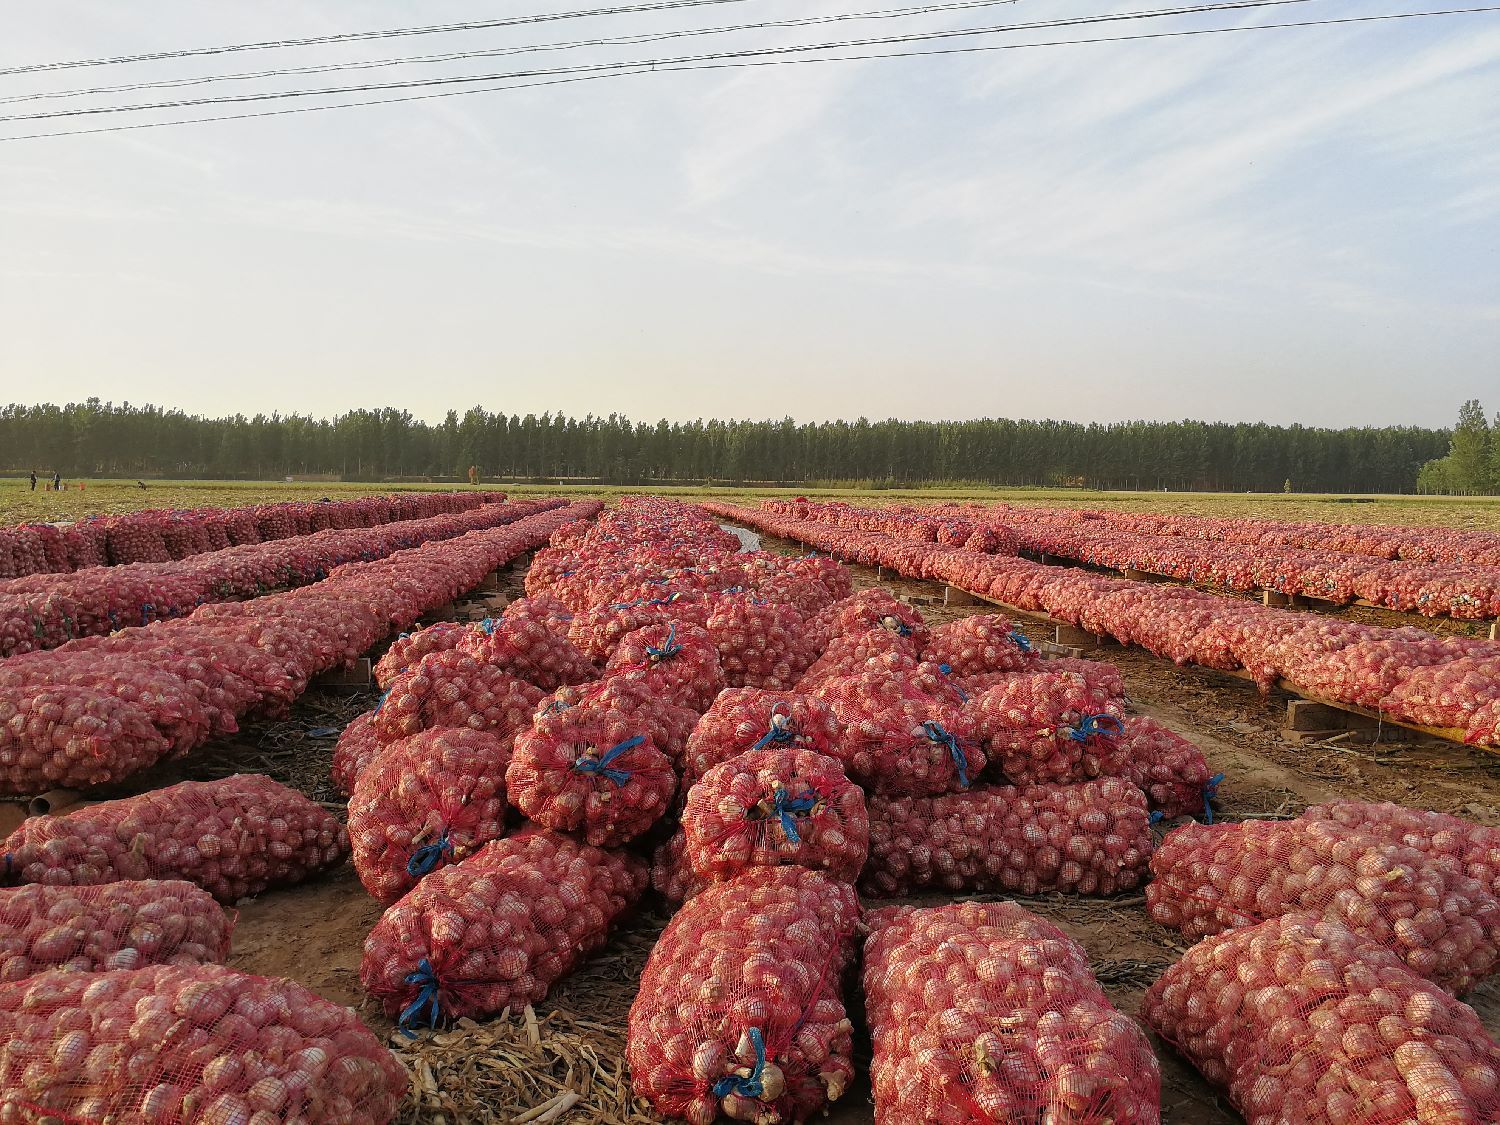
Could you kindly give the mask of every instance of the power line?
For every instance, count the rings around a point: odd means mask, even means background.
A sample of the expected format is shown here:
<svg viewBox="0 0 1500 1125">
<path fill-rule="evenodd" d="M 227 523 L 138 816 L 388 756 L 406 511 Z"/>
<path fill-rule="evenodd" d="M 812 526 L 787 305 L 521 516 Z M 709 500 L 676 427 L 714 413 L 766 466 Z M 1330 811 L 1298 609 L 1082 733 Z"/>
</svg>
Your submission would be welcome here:
<svg viewBox="0 0 1500 1125">
<path fill-rule="evenodd" d="M 363 41 L 496 28 L 562 21 L 580 18 L 684 9 L 742 3 L 747 0 L 657 0 L 625 6 L 577 10 L 557 13 L 545 13 L 480 21 L 463 21 L 454 23 L 253 42 L 129 55 L 34 64 L 0 69 L 0 76 L 180 58 L 327 44 L 340 42 Z"/>
<path fill-rule="evenodd" d="M 787 58 L 665 66 L 632 63 L 630 69 L 495 86 L 459 89 L 323 105 L 305 106 L 194 118 L 187 118 L 20 135 L 0 138 L 0 143 L 44 138 L 91 135 L 175 126 L 262 118 L 419 101 L 643 75 L 681 72 L 959 55 L 1042 48 L 1186 38 L 1200 36 L 1286 29 L 1301 29 L 1400 20 L 1500 12 L 1500 5 L 1251 25 L 1239 27 L 1195 29 L 1025 43 L 990 44 L 815 58 Z"/>
<path fill-rule="evenodd" d="M 1215 3 L 1120 13 L 1112 13 L 1047 20 L 798 44 L 619 62 L 578 64 L 570 66 L 305 89 L 181 99 L 116 106 L 84 107 L 0 116 L 1 123 L 257 102 L 517 80 L 558 75 L 581 75 L 642 66 L 660 68 L 712 61 L 746 59 L 1000 34 L 1266 8 L 1305 3 L 1309 0 L 1221 0 Z"/>
<path fill-rule="evenodd" d="M 900 8 L 763 21 L 519 46 L 321 64 L 152 81 L 0 97 L 0 104 L 183 87 L 221 82 L 251 80 L 380 68 L 413 64 L 438 63 L 590 47 L 633 45 L 754 30 L 766 30 L 823 25 L 846 21 L 900 18 L 1011 5 L 1020 0 L 955 0 L 951 2 L 925 4 Z"/>
</svg>

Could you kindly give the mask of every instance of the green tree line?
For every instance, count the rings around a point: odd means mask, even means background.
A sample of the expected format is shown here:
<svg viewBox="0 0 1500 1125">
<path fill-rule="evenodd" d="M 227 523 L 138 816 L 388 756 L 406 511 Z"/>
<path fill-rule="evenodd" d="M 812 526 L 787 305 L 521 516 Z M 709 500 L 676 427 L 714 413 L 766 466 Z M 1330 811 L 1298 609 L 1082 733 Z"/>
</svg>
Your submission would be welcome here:
<svg viewBox="0 0 1500 1125">
<path fill-rule="evenodd" d="M 1005 486 L 1070 485 L 1105 488 L 1280 492 L 1287 481 L 1296 491 L 1412 492 L 1423 464 L 1443 456 L 1450 446 L 1450 431 L 1411 427 L 1333 429 L 1248 423 L 1133 421 L 1105 424 L 999 419 L 945 422 L 881 421 L 750 421 L 634 422 L 622 416 L 514 415 L 475 407 L 433 425 L 393 408 L 353 410 L 330 419 L 280 414 L 207 418 L 154 406 L 88 401 L 79 404 L 9 405 L 0 414 L 0 468 L 103 477 L 258 478 L 328 473 L 352 480 L 465 476 L 472 465 L 488 479 L 583 479 L 608 484 L 666 482 L 860 482 L 876 486 L 960 482 Z"/>
<path fill-rule="evenodd" d="M 1493 426 L 1487 421 L 1484 409 L 1478 400 L 1469 400 L 1461 407 L 1457 424 L 1452 432 L 1447 454 L 1423 465 L 1418 476 L 1418 491 L 1430 493 L 1463 494 L 1484 494 L 1500 492 L 1500 414 L 1496 415 Z"/>
</svg>

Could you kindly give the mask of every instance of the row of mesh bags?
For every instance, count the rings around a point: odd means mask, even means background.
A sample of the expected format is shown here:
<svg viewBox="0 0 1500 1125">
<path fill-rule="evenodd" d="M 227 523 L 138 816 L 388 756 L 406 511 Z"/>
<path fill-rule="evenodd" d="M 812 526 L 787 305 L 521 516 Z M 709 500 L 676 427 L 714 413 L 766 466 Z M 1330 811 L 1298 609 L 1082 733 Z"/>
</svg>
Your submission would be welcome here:
<svg viewBox="0 0 1500 1125">
<path fill-rule="evenodd" d="M 539 543 L 557 526 L 584 513 L 563 507 L 515 523 L 401 551 L 375 562 L 347 564 L 313 586 L 243 602 L 206 605 L 186 618 L 75 641 L 54 650 L 10 658 L 0 665 L 0 791 L 24 795 L 55 787 L 87 787 L 121 779 L 163 758 L 187 753 L 211 736 L 232 732 L 244 714 L 275 714 L 300 694 L 311 676 L 350 663 L 379 639 L 477 582 L 488 570 Z"/>
<path fill-rule="evenodd" d="M 140 563 L 61 574 L 39 574 L 0 583 L 0 657 L 53 647 L 72 639 L 185 615 L 204 603 L 257 596 L 273 589 L 299 586 L 318 581 L 344 564 L 380 559 L 398 551 L 519 520 L 560 505 L 562 501 L 525 501 L 364 529 L 328 531 L 271 542 L 215 550 L 180 562 Z"/>
<path fill-rule="evenodd" d="M 810 519 L 793 519 L 767 510 L 708 503 L 709 510 L 763 530 L 811 543 L 850 559 L 890 567 L 907 576 L 937 578 L 1027 612 L 1043 613 L 1091 632 L 1139 646 L 1178 663 L 1232 670 L 1244 668 L 1265 688 L 1284 680 L 1328 699 L 1381 710 L 1399 721 L 1453 730 L 1474 744 L 1500 746 L 1500 644 L 1472 638 L 1434 638 L 1417 630 L 1384 628 L 1312 619 L 1301 613 L 1272 609 L 1188 588 L 1149 585 L 1082 571 L 1043 566 L 1018 558 L 936 546 L 877 532 L 851 530 Z"/>
<path fill-rule="evenodd" d="M 36 573 L 63 573 L 96 566 L 179 560 L 200 553 L 336 529 L 371 528 L 389 523 L 457 513 L 506 500 L 502 492 L 428 492 L 311 502 L 299 501 L 232 508 L 146 509 L 115 515 L 92 516 L 71 524 L 30 524 L 0 529 L 0 581 Z"/>
</svg>

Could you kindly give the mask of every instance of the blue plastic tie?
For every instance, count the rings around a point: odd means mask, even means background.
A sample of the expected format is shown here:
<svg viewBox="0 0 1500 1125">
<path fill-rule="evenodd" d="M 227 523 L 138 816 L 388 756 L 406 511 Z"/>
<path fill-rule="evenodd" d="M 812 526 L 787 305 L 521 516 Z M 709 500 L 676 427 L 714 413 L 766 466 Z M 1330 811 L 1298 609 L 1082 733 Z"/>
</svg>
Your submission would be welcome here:
<svg viewBox="0 0 1500 1125">
<path fill-rule="evenodd" d="M 1148 820 L 1149 823 L 1154 825 L 1165 819 L 1165 814 L 1161 810 L 1157 810 L 1150 813 Z"/>
<path fill-rule="evenodd" d="M 417 849 L 408 860 L 407 873 L 417 879 L 432 873 L 443 859 L 453 854 L 454 847 L 445 828 L 442 835 L 436 840 Z"/>
<path fill-rule="evenodd" d="M 377 715 L 386 701 L 392 689 L 387 689 L 381 696 L 374 711 Z"/>
<path fill-rule="evenodd" d="M 1213 811 L 1211 805 L 1212 798 L 1217 795 L 1218 787 L 1225 777 L 1224 773 L 1220 772 L 1211 778 L 1203 788 L 1204 802 L 1205 823 L 1213 824 Z"/>
<path fill-rule="evenodd" d="M 428 1019 L 429 1025 L 435 1029 L 441 1012 L 438 996 L 440 986 L 436 975 L 429 961 L 425 958 L 419 961 L 418 970 L 405 976 L 405 984 L 421 986 L 417 998 L 400 1013 L 399 1024 L 409 1039 L 415 1037 L 408 1029 L 420 1020 L 423 1007 L 430 1008 Z"/>
<path fill-rule="evenodd" d="M 642 744 L 645 740 L 644 735 L 637 735 L 616 745 L 598 759 L 590 759 L 582 758 L 575 762 L 573 769 L 585 774 L 600 774 L 618 786 L 622 786 L 628 782 L 632 771 L 620 769 L 610 768 L 610 764 L 626 751 Z"/>
<path fill-rule="evenodd" d="M 1020 650 L 1028 654 L 1034 651 L 1033 645 L 1026 636 L 1017 630 L 1012 630 L 1010 637 Z"/>
<path fill-rule="evenodd" d="M 307 730 L 308 736 L 314 738 L 322 738 L 333 737 L 341 733 L 341 728 L 335 727 L 315 727 Z"/>
<path fill-rule="evenodd" d="M 756 1064 L 751 1074 L 747 1076 L 727 1075 L 719 1079 L 712 1088 L 714 1096 L 721 1099 L 732 1093 L 748 1099 L 759 1099 L 764 1091 L 762 1076 L 766 1061 L 766 1054 L 762 1034 L 758 1028 L 749 1028 L 748 1034 L 757 1056 Z"/>
<path fill-rule="evenodd" d="M 969 698 L 968 693 L 955 681 L 949 684 L 959 695 L 961 703 L 967 703 Z M 949 664 L 945 663 L 938 666 L 940 672 L 946 676 L 951 678 L 953 675 L 953 670 Z"/>
<path fill-rule="evenodd" d="M 1073 741 L 1082 742 L 1097 736 L 1113 739 L 1121 736 L 1124 732 L 1123 723 L 1114 716 L 1106 714 L 1092 714 L 1086 716 L 1074 727 L 1068 731 L 1068 735 Z"/>
<path fill-rule="evenodd" d="M 493 634 L 495 628 L 498 623 L 495 619 L 487 617 L 478 623 L 478 628 L 488 636 Z"/>
<path fill-rule="evenodd" d="M 795 726 L 784 703 L 778 703 L 773 707 L 771 720 L 767 731 L 750 749 L 759 751 L 772 743 L 787 743 L 793 741 L 797 733 Z M 777 716 L 785 716 L 785 721 L 781 723 L 776 722 Z"/>
<path fill-rule="evenodd" d="M 155 606 L 151 603 L 143 603 L 141 613 L 143 626 L 149 623 L 149 614 L 155 611 Z"/>
<path fill-rule="evenodd" d="M 969 764 L 966 754 L 954 736 L 933 719 L 922 723 L 922 730 L 930 740 L 946 745 L 957 769 L 961 788 L 967 788 L 970 783 L 968 773 Z"/>
<path fill-rule="evenodd" d="M 782 829 L 789 842 L 795 845 L 802 843 L 796 823 L 796 818 L 811 813 L 817 802 L 817 795 L 810 790 L 804 796 L 793 798 L 785 789 L 778 789 L 773 802 L 773 809 L 779 818 Z"/>
<path fill-rule="evenodd" d="M 655 659 L 663 659 L 673 656 L 683 648 L 675 642 L 675 621 L 670 625 L 667 639 L 660 648 L 647 646 L 645 650 L 647 655 Z"/>
</svg>

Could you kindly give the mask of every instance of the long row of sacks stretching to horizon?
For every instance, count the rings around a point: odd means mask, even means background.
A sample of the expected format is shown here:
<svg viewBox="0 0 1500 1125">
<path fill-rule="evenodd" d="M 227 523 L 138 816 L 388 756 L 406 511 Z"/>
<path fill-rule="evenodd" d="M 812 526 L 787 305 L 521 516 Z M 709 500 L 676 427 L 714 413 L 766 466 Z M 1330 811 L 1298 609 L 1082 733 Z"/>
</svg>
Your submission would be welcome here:
<svg viewBox="0 0 1500 1125">
<path fill-rule="evenodd" d="M 506 523 L 563 501 L 553 500 L 484 505 L 456 512 L 362 528 L 319 531 L 197 554 L 178 561 L 133 563 L 60 574 L 39 574 L 0 583 L 0 658 L 58 646 L 68 641 L 183 616 L 208 603 L 231 601 L 318 581 L 342 564 L 380 559 L 396 551 Z"/>
<path fill-rule="evenodd" d="M 125 513 L 93 515 L 68 523 L 35 522 L 0 528 L 0 580 L 46 573 L 65 573 L 97 566 L 166 562 L 238 545 L 253 544 L 334 529 L 370 528 L 389 523 L 460 512 L 507 499 L 503 492 L 447 491 L 406 493 L 335 500 L 293 501 L 232 507 L 203 507 L 191 509 L 143 509 Z"/>
<path fill-rule="evenodd" d="M 1500 547 L 1481 549 L 1468 547 L 1450 552 L 1463 558 L 1438 560 L 1400 558 L 1394 562 L 1375 554 L 1274 542 L 1282 536 L 1267 535 L 1270 542 L 1258 542 L 1249 521 L 1213 521 L 1211 530 L 1222 532 L 1225 539 L 1155 533 L 1134 529 L 1139 521 L 1129 515 L 1048 509 L 1002 509 L 966 510 L 965 515 L 1002 521 L 1014 530 L 1023 550 L 1121 570 L 1131 569 L 1242 592 L 1265 590 L 1347 604 L 1362 601 L 1397 611 L 1468 620 L 1492 620 L 1500 616 Z M 1443 529 L 1409 529 L 1402 538 L 1403 545 L 1431 533 L 1440 541 Z M 1392 547 L 1377 539 L 1371 546 Z"/>
<path fill-rule="evenodd" d="M 117 782 L 165 758 L 180 757 L 213 738 L 235 733 L 240 718 L 282 714 L 317 674 L 350 664 L 362 653 L 429 610 L 472 588 L 490 571 L 543 542 L 558 526 L 598 511 L 598 501 L 569 505 L 559 499 L 488 506 L 480 512 L 436 519 L 445 525 L 437 541 L 335 567 L 326 578 L 298 589 L 257 598 L 204 605 L 187 616 L 85 638 L 0 661 L 0 792 L 24 796 L 57 787 L 80 788 Z M 372 529 L 319 534 L 382 537 L 388 529 Z M 447 526 L 450 520 L 477 525 L 471 530 Z"/>
<path fill-rule="evenodd" d="M 1015 538 L 988 524 L 931 513 L 768 500 L 756 510 L 723 503 L 704 503 L 715 514 L 771 534 L 812 544 L 850 561 L 887 567 L 910 577 L 936 579 L 1028 612 L 1044 614 L 1085 630 L 1139 646 L 1180 665 L 1248 671 L 1265 690 L 1284 681 L 1329 700 L 1377 710 L 1400 722 L 1456 732 L 1471 745 L 1500 746 L 1500 644 L 1474 638 L 1442 637 L 1414 628 L 1387 629 L 1279 610 L 1186 587 L 1156 585 L 1034 563 L 1013 555 Z"/>
<path fill-rule="evenodd" d="M 1500 617 L 1500 561 L 1500 548 L 1431 552 L 1465 556 L 1454 560 L 1389 560 L 1379 553 L 1298 546 L 1277 541 L 1297 536 L 1268 535 L 1269 543 L 1256 543 L 1255 520 L 1214 521 L 1226 539 L 1136 531 L 1142 516 L 1051 508 L 1018 508 L 1005 505 L 943 504 L 919 507 L 866 507 L 839 502 L 822 504 L 799 501 L 765 501 L 765 508 L 793 518 L 811 518 L 837 526 L 914 536 L 945 545 L 959 545 L 956 528 L 966 536 L 981 527 L 988 533 L 986 544 L 975 548 L 1011 554 L 1022 551 L 1120 570 L 1133 570 L 1242 592 L 1266 590 L 1346 604 L 1362 601 L 1397 611 L 1467 620 L 1490 620 Z M 1404 541 L 1429 534 L 1440 538 L 1448 529 L 1367 529 L 1401 531 Z M 1356 527 L 1346 540 L 1329 538 L 1350 548 L 1361 541 Z M 1377 537 L 1369 546 L 1392 548 Z"/>
</svg>

